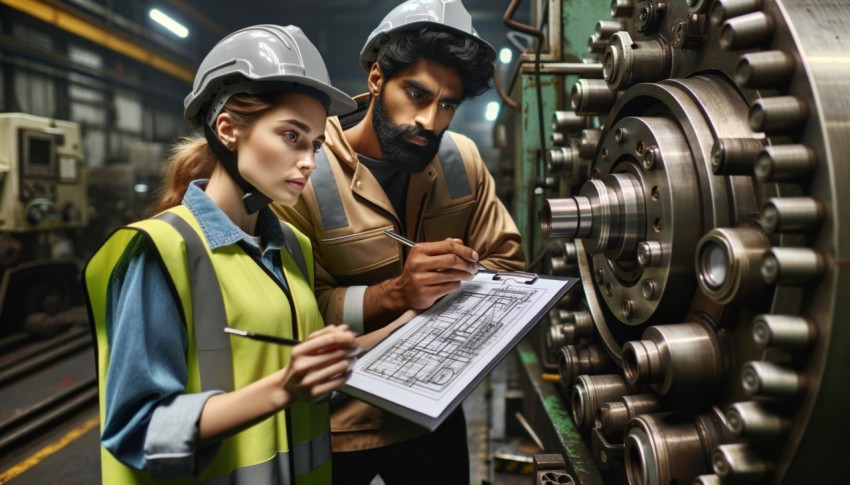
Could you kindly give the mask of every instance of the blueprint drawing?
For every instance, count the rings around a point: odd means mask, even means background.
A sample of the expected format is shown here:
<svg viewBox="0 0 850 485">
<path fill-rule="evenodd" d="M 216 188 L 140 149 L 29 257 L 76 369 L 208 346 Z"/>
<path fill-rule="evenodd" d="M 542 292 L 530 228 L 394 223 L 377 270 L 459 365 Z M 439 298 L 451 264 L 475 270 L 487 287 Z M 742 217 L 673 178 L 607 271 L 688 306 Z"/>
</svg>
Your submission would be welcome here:
<svg viewBox="0 0 850 485">
<path fill-rule="evenodd" d="M 572 287 L 578 282 L 577 278 L 540 277 L 529 280 L 513 273 L 492 273 L 480 272 L 470 281 L 462 282 L 459 290 L 446 296 L 430 308 L 400 326 L 364 354 L 353 364 L 349 378 L 341 391 L 404 417 L 431 430 L 435 429 L 487 375 L 492 369 L 560 299 Z"/>
<path fill-rule="evenodd" d="M 474 372 L 470 368 L 476 357 L 498 340 L 513 323 L 520 321 L 532 302 L 543 296 L 544 291 L 525 285 L 512 285 L 503 281 L 466 285 L 452 298 L 438 304 L 420 316 L 424 320 L 414 328 L 403 328 L 398 332 L 404 332 L 391 345 L 368 357 L 368 361 L 359 366 L 360 372 L 384 380 L 389 384 L 406 388 L 408 392 L 432 397 L 443 392 L 456 380 L 468 372 Z"/>
</svg>

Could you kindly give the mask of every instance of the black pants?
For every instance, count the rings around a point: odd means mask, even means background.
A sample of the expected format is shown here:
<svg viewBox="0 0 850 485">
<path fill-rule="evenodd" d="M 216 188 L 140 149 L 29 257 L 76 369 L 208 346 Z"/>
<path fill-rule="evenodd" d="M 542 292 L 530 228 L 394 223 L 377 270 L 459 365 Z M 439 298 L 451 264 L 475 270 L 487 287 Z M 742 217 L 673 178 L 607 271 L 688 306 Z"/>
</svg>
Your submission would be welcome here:
<svg viewBox="0 0 850 485">
<path fill-rule="evenodd" d="M 470 468 L 465 419 L 460 407 L 433 432 L 410 440 L 383 447 L 351 452 L 336 452 L 332 454 L 333 480 L 334 485 L 368 485 L 376 475 L 380 475 L 386 485 L 415 485 L 419 484 L 468 485 L 470 478 Z"/>
</svg>

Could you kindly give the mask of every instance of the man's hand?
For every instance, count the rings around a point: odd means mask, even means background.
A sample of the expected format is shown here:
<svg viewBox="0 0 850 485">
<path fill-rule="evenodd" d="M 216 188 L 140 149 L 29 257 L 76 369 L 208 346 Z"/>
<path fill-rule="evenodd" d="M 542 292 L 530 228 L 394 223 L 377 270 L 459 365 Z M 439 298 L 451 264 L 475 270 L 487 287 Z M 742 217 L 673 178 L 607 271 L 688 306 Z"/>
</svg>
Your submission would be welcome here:
<svg viewBox="0 0 850 485">
<path fill-rule="evenodd" d="M 460 239 L 447 239 L 443 241 L 419 243 L 411 249 L 402 274 L 397 279 L 402 292 L 402 296 L 405 306 L 410 309 L 421 310 L 428 308 L 437 300 L 443 296 L 459 288 L 460 282 L 470 280 L 478 270 L 474 263 L 478 260 L 478 255 L 474 250 L 464 245 Z"/>
<path fill-rule="evenodd" d="M 402 273 L 399 277 L 387 280 L 367 289 L 364 305 L 364 320 L 385 322 L 397 316 L 408 309 L 421 310 L 428 308 L 441 297 L 459 288 L 461 282 L 472 279 L 477 270 L 478 253 L 464 245 L 461 240 L 452 238 L 436 242 L 419 242 L 411 249 Z"/>
</svg>

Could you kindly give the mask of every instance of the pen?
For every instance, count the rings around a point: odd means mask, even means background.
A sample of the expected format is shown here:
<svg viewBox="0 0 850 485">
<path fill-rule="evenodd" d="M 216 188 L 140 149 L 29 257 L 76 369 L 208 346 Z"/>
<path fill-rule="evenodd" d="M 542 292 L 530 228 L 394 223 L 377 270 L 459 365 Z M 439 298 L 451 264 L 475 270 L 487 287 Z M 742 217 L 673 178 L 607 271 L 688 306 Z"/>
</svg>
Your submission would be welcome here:
<svg viewBox="0 0 850 485">
<path fill-rule="evenodd" d="M 415 247 L 416 243 L 393 231 L 389 230 L 385 230 L 384 233 L 387 236 L 399 242 L 408 247 Z M 475 262 L 475 264 L 480 270 L 487 271 L 491 271 L 484 266 L 479 262 Z"/>
<path fill-rule="evenodd" d="M 224 331 L 231 334 L 256 340 L 268 342 L 277 344 L 290 346 L 299 344 L 301 342 L 296 339 L 284 338 L 268 335 L 249 332 L 225 326 Z"/>
<path fill-rule="evenodd" d="M 231 334 L 255 340 L 268 342 L 282 345 L 291 346 L 299 344 L 301 342 L 296 339 L 284 338 L 263 334 L 255 333 L 229 327 L 225 327 L 224 331 Z M 365 350 L 358 346 L 351 350 L 346 357 L 350 358 L 359 356 L 365 353 Z"/>
</svg>

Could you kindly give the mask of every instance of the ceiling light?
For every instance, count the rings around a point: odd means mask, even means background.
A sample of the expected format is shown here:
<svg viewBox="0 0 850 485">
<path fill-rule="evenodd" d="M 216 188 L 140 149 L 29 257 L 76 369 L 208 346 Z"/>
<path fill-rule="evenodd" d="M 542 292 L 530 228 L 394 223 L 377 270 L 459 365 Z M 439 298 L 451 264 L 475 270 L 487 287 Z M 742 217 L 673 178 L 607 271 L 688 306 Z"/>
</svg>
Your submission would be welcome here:
<svg viewBox="0 0 850 485">
<path fill-rule="evenodd" d="M 508 64 L 511 62 L 512 58 L 512 50 L 506 47 L 501 49 L 499 55 L 500 61 L 504 64 Z"/>
<path fill-rule="evenodd" d="M 155 8 L 150 10 L 149 14 L 150 18 L 157 22 L 176 35 L 181 38 L 186 38 L 190 31 L 184 26 L 158 9 Z"/>
<path fill-rule="evenodd" d="M 491 101 L 486 105 L 485 118 L 488 121 L 495 121 L 498 116 L 500 105 L 496 101 Z"/>
</svg>

